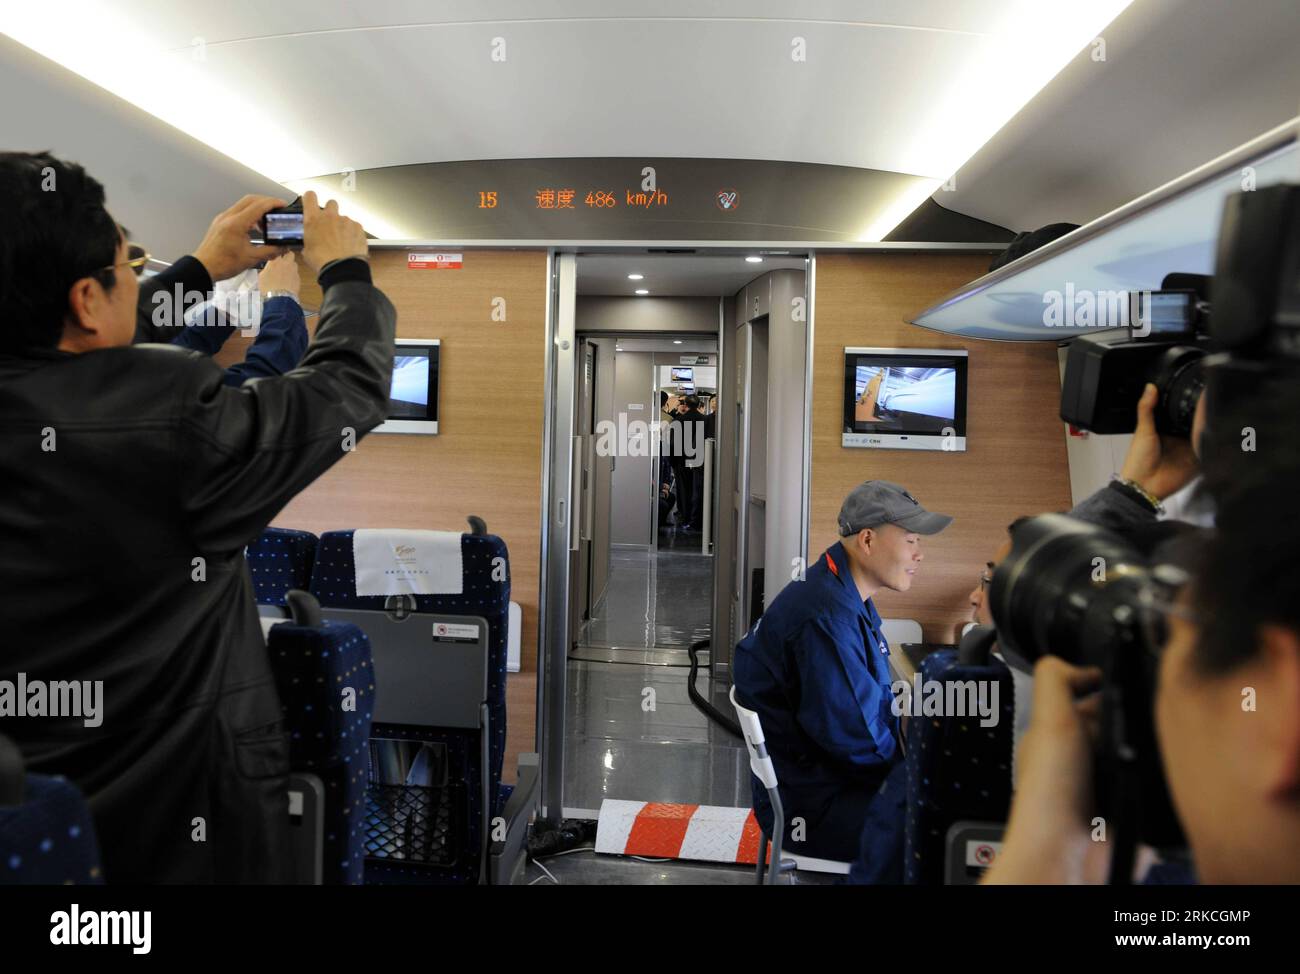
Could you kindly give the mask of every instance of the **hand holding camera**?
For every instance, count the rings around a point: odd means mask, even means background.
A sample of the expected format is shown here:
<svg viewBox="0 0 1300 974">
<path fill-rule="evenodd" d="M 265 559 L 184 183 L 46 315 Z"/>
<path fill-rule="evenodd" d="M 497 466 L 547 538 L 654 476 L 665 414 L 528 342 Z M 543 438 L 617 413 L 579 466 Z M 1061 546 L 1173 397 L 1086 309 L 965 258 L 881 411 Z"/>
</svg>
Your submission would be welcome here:
<svg viewBox="0 0 1300 974">
<path fill-rule="evenodd" d="M 226 280 L 248 269 L 286 253 L 282 246 L 253 244 L 249 238 L 249 231 L 258 227 L 268 211 L 285 206 L 285 201 L 266 196 L 248 195 L 215 218 L 193 255 L 204 267 L 213 281 Z"/>
<path fill-rule="evenodd" d="M 1043 656 L 1034 668 L 1033 701 L 1034 722 L 1019 751 L 1020 787 L 1009 828 L 1018 838 L 997 861 L 985 879 L 985 883 L 1104 883 L 1111 851 L 1106 843 L 1093 841 L 1092 817 L 1094 806 L 1093 757 L 1100 707 L 1101 670 L 1095 666 L 1079 667 L 1052 656 Z"/>
<path fill-rule="evenodd" d="M 1137 483 L 1159 500 L 1163 500 L 1188 484 L 1198 474 L 1198 463 L 1190 440 L 1172 435 L 1160 435 L 1156 423 L 1156 409 L 1159 399 L 1159 391 L 1155 383 L 1148 383 L 1137 406 L 1136 428 L 1120 474 L 1121 478 Z"/>
<path fill-rule="evenodd" d="M 304 194 L 302 202 L 304 243 L 302 253 L 303 260 L 314 273 L 319 274 L 322 268 L 333 261 L 352 257 L 368 259 L 368 241 L 364 230 L 359 223 L 340 215 L 337 202 L 333 200 L 328 201 L 324 208 L 319 207 L 316 193 L 309 191 Z"/>
</svg>

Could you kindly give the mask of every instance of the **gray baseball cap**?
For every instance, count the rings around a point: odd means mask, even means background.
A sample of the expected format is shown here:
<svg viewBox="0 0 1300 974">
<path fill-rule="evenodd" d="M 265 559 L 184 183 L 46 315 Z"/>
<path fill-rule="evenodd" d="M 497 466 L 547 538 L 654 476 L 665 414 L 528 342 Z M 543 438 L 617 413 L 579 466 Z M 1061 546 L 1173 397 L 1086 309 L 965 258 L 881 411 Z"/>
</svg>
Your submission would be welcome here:
<svg viewBox="0 0 1300 974">
<path fill-rule="evenodd" d="M 937 534 L 953 522 L 953 516 L 926 511 L 902 485 L 884 481 L 867 481 L 854 488 L 843 502 L 838 519 L 840 536 L 847 537 L 867 528 L 872 528 L 887 523 L 898 525 L 908 531 L 924 535 Z"/>
</svg>

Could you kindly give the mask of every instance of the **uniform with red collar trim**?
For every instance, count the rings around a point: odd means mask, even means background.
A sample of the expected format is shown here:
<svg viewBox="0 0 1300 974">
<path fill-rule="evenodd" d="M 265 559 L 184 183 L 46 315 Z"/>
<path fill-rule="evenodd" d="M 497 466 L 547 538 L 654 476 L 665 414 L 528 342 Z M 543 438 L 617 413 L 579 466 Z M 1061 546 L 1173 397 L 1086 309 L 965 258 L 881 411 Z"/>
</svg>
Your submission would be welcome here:
<svg viewBox="0 0 1300 974">
<path fill-rule="evenodd" d="M 863 601 L 847 568 L 849 560 L 842 544 L 836 543 L 808 571 L 805 580 L 791 582 L 777 596 L 756 625 L 737 646 L 733 666 L 737 701 L 758 712 L 776 768 L 780 792 L 791 831 L 790 852 L 849 861 L 858 855 L 863 822 L 882 781 L 901 756 L 898 740 L 898 719 L 893 715 L 888 643 L 881 632 L 881 619 L 870 599 Z M 770 830 L 773 816 L 766 792 L 755 780 L 753 791 L 755 813 L 761 825 Z M 796 819 L 802 820 L 804 841 L 796 841 Z"/>
</svg>

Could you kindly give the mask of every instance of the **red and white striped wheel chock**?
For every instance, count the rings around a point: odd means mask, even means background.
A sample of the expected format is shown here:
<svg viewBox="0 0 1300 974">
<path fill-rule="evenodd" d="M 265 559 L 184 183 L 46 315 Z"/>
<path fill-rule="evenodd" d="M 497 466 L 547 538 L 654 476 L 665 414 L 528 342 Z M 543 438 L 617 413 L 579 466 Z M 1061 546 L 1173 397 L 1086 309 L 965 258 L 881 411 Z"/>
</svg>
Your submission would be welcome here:
<svg viewBox="0 0 1300 974">
<path fill-rule="evenodd" d="M 756 864 L 762 832 L 751 809 L 690 804 L 677 804 L 605 799 L 599 811 L 595 852 L 600 853 L 744 864 Z"/>
</svg>

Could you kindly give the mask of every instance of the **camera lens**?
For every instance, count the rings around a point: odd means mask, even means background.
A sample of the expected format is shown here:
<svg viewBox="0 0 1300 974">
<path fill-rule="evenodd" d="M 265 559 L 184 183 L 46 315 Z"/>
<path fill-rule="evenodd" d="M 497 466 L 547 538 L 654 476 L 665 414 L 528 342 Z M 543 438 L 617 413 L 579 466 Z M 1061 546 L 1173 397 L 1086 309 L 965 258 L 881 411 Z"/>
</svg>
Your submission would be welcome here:
<svg viewBox="0 0 1300 974">
<path fill-rule="evenodd" d="M 1204 349 L 1186 346 L 1176 346 L 1165 351 L 1156 362 L 1151 374 L 1151 381 L 1158 387 L 1160 396 L 1156 417 L 1157 430 L 1163 434 L 1184 437 L 1190 436 L 1197 403 L 1205 385 L 1203 362 L 1207 354 Z"/>
<path fill-rule="evenodd" d="M 1030 663 L 1048 652 L 1077 665 L 1104 665 L 1103 654 L 1122 646 L 1140 644 L 1144 630 L 1139 593 L 1148 573 L 1138 552 L 1125 541 L 1094 526 L 1058 513 L 1028 519 L 1014 529 L 1012 550 L 995 571 L 990 593 L 990 605 L 1000 647 Z"/>
<path fill-rule="evenodd" d="M 1165 637 L 1162 590 L 1160 569 L 1152 570 L 1132 543 L 1095 526 L 1058 513 L 1020 521 L 1012 532 L 1013 549 L 995 570 L 989 597 L 1000 652 L 1013 666 L 1050 653 L 1075 665 L 1100 667 L 1103 678 L 1094 786 L 1100 814 L 1142 841 L 1159 848 L 1182 842 L 1181 829 L 1169 798 L 1155 736 L 1153 706 L 1158 666 L 1156 650 Z"/>
</svg>

